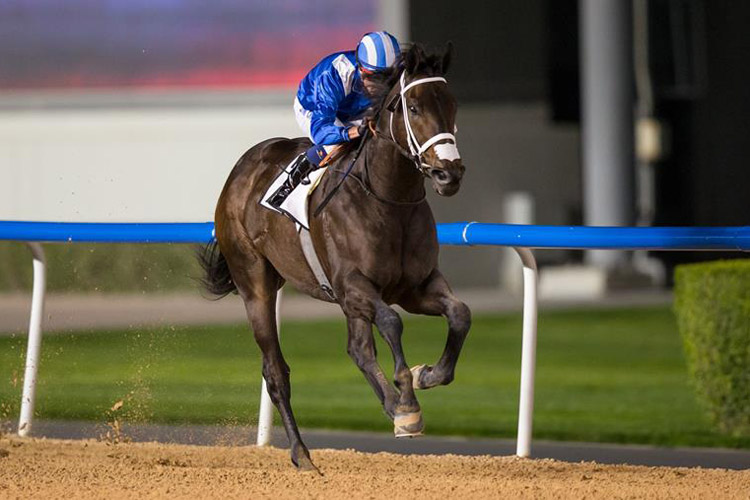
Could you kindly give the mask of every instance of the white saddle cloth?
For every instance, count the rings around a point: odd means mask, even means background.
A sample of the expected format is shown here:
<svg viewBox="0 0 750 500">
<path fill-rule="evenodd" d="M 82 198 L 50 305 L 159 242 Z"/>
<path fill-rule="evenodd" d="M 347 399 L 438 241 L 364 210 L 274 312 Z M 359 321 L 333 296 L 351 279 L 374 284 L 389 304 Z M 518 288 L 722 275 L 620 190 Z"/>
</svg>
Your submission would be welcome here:
<svg viewBox="0 0 750 500">
<path fill-rule="evenodd" d="M 284 214 L 288 216 L 301 226 L 309 230 L 309 223 L 308 202 L 309 196 L 321 177 L 325 172 L 326 168 L 319 168 L 309 173 L 307 177 L 299 184 L 298 184 L 281 205 L 279 210 L 269 204 L 268 200 L 281 186 L 288 177 L 292 166 L 296 159 L 295 157 L 290 163 L 276 178 L 261 198 L 261 205 L 273 211 Z"/>
</svg>

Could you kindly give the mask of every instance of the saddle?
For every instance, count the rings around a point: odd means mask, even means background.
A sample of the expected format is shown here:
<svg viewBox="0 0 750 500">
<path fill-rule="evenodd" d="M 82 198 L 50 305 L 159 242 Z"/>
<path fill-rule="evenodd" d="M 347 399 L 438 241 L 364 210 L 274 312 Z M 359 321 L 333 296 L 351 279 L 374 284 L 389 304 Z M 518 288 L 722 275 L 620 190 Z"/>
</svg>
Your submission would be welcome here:
<svg viewBox="0 0 750 500">
<path fill-rule="evenodd" d="M 342 148 L 337 146 L 320 162 L 319 168 L 310 172 L 299 182 L 278 207 L 273 206 L 269 200 L 275 195 L 290 176 L 297 158 L 293 159 L 279 174 L 267 189 L 260 201 L 261 206 L 286 216 L 293 220 L 297 225 L 309 230 L 309 199 L 315 189 L 318 185 L 329 164 L 340 156 Z"/>
</svg>

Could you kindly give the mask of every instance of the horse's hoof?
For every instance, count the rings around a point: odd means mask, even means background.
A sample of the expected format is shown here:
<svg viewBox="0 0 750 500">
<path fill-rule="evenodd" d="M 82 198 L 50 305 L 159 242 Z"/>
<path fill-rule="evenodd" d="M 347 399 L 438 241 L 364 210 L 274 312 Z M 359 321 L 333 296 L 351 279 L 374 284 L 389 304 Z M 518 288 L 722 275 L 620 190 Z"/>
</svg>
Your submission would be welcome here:
<svg viewBox="0 0 750 500">
<path fill-rule="evenodd" d="M 393 420 L 394 422 L 394 433 L 396 438 L 415 437 L 423 435 L 424 424 L 423 423 L 421 411 L 409 413 L 396 413 Z"/>
<path fill-rule="evenodd" d="M 429 388 L 420 384 L 420 377 L 424 370 L 431 368 L 429 365 L 423 364 L 413 366 L 410 370 L 412 374 L 412 385 L 415 390 Z"/>
<path fill-rule="evenodd" d="M 298 457 L 298 463 L 295 464 L 299 472 L 309 472 L 316 473 L 321 476 L 324 475 L 320 471 L 312 462 L 310 458 L 305 456 Z"/>
</svg>

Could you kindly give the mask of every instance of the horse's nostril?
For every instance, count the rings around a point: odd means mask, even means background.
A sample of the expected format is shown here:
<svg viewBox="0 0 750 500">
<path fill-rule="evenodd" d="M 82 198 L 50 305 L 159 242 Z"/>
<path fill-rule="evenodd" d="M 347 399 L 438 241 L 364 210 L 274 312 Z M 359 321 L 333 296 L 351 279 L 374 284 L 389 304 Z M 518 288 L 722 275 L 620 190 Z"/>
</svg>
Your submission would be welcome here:
<svg viewBox="0 0 750 500">
<path fill-rule="evenodd" d="M 438 181 L 443 182 L 447 180 L 448 176 L 446 172 L 442 170 L 435 170 L 434 172 L 434 176 Z"/>
</svg>

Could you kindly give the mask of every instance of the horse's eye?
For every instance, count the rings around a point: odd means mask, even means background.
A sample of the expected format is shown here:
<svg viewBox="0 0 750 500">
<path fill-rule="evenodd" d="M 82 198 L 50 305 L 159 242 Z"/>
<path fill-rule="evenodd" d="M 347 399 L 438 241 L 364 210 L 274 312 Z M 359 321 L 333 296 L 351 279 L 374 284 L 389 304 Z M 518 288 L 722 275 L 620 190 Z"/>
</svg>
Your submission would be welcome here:
<svg viewBox="0 0 750 500">
<path fill-rule="evenodd" d="M 408 108 L 411 113 L 413 114 L 417 114 L 417 110 L 416 106 L 412 105 L 411 104 Z"/>
</svg>

